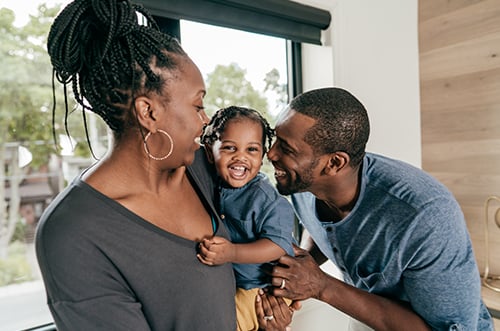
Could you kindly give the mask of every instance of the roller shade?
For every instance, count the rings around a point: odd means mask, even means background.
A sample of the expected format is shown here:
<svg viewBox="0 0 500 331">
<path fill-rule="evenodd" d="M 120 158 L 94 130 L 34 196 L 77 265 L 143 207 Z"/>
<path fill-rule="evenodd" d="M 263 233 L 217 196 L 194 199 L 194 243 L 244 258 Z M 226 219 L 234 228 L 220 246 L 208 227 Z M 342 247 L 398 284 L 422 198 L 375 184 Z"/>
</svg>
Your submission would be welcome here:
<svg viewBox="0 0 500 331">
<path fill-rule="evenodd" d="M 321 44 L 321 31 L 328 28 L 332 16 L 328 11 L 286 0 L 137 0 L 134 2 L 143 4 L 153 15 L 173 19 L 182 19 L 236 29 L 288 39 L 297 42 Z"/>
</svg>

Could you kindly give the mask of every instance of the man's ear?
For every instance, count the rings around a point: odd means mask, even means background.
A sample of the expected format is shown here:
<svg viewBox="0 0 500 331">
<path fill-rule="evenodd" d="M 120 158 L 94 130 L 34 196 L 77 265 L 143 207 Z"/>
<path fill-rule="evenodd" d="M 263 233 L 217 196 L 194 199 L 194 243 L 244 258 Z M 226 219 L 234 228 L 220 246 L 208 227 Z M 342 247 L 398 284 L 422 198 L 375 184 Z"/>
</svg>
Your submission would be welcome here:
<svg viewBox="0 0 500 331">
<path fill-rule="evenodd" d="M 347 167 L 350 161 L 350 158 L 348 154 L 344 152 L 336 152 L 328 155 L 327 163 L 326 164 L 324 168 L 324 173 L 327 174 L 335 174 L 344 169 Z"/>
<path fill-rule="evenodd" d="M 213 164 L 214 162 L 214 158 L 213 154 L 212 147 L 211 145 L 205 144 L 204 148 L 208 161 Z"/>
<path fill-rule="evenodd" d="M 149 131 L 153 131 L 155 127 L 156 120 L 154 116 L 154 110 L 152 107 L 152 103 L 150 99 L 146 97 L 139 97 L 135 99 L 134 104 L 137 118 L 140 124 Z"/>
</svg>

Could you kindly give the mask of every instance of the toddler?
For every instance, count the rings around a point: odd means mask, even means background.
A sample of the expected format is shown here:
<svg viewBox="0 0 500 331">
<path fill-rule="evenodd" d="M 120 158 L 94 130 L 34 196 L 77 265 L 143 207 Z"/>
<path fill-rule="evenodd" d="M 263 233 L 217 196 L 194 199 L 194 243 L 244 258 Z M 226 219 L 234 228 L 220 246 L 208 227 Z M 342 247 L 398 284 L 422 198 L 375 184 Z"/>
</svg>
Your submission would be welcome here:
<svg viewBox="0 0 500 331">
<path fill-rule="evenodd" d="M 269 278 L 265 271 L 266 263 L 274 261 L 285 254 L 293 255 L 292 247 L 294 222 L 295 217 L 291 204 L 282 196 L 277 191 L 266 176 L 260 172 L 264 156 L 271 144 L 274 133 L 265 119 L 254 109 L 232 106 L 217 111 L 205 128 L 202 138 L 209 161 L 215 165 L 218 177 L 217 207 L 221 217 L 230 234 L 231 241 L 216 236 L 212 238 L 203 240 L 200 244 L 198 257 L 201 262 L 212 266 L 232 262 L 237 285 L 236 298 L 237 320 L 238 330 L 259 330 L 254 305 L 258 290 L 269 285 Z"/>
</svg>

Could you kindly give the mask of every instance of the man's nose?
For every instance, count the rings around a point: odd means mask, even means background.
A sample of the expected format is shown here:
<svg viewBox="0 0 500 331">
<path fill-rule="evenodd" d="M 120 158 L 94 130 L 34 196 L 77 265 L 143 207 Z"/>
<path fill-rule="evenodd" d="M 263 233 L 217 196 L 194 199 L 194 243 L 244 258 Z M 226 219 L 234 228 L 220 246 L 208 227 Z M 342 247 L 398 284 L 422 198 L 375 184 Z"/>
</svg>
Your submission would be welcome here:
<svg viewBox="0 0 500 331">
<path fill-rule="evenodd" d="M 271 161 L 275 161 L 277 156 L 276 149 L 276 143 L 273 143 L 271 147 L 267 153 L 267 158 Z"/>
</svg>

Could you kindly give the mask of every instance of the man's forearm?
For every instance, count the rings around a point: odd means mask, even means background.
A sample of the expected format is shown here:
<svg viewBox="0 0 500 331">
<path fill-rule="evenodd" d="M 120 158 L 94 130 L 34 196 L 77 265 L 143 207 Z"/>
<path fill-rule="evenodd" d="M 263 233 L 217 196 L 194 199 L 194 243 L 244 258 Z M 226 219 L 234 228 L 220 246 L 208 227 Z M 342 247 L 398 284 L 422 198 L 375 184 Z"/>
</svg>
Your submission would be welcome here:
<svg viewBox="0 0 500 331">
<path fill-rule="evenodd" d="M 405 305 L 396 301 L 374 294 L 370 293 L 347 284 L 333 277 L 330 277 L 329 285 L 320 295 L 319 300 L 327 303 L 357 320 L 376 330 L 391 330 L 402 331 L 409 330 L 413 331 L 426 330 L 430 330 L 430 328 L 420 316 L 415 313 L 412 309 Z"/>
</svg>

